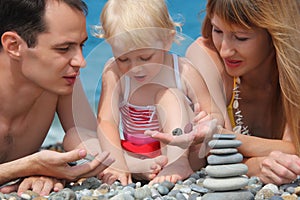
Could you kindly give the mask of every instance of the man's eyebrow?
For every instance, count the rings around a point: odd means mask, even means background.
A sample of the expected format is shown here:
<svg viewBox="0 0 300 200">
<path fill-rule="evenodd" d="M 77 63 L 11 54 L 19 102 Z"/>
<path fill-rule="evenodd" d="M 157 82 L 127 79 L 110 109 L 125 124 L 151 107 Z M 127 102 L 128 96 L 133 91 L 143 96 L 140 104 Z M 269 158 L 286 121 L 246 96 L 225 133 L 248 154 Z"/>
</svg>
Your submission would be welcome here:
<svg viewBox="0 0 300 200">
<path fill-rule="evenodd" d="M 54 47 L 59 46 L 64 46 L 67 45 L 65 46 L 70 45 L 76 45 L 79 43 L 72 41 L 66 41 L 62 43 L 58 43 L 53 45 Z M 85 43 L 87 41 L 88 37 L 87 37 L 79 44 Z"/>
</svg>

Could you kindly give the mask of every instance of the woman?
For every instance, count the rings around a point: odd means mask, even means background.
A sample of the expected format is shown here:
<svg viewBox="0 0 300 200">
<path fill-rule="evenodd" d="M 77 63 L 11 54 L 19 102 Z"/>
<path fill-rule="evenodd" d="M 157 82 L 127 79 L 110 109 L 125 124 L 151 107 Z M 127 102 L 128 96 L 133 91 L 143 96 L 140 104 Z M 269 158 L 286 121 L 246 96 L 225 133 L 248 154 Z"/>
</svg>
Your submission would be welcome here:
<svg viewBox="0 0 300 200">
<path fill-rule="evenodd" d="M 291 182 L 300 174 L 299 140 L 300 104 L 300 59 L 299 22 L 300 18 L 299 11 L 299 1 L 291 0 L 250 0 L 246 1 L 236 0 L 207 0 L 206 15 L 202 29 L 202 37 L 198 38 L 188 49 L 186 55 L 190 60 L 201 72 L 207 83 L 212 94 L 221 107 L 227 105 L 228 116 L 234 131 L 241 134 L 237 134 L 237 139 L 243 143 L 239 150 L 245 156 L 245 163 L 249 166 L 248 176 L 258 176 L 262 182 L 280 184 Z M 202 57 L 198 54 L 204 52 L 209 55 L 217 67 L 217 70 L 208 69 L 209 65 L 203 64 Z M 224 86 L 223 91 L 219 87 L 211 86 L 211 82 L 222 82 Z M 156 134 L 152 137 L 163 140 L 162 134 Z M 225 99 L 220 99 L 222 92 L 224 92 Z M 165 143 L 172 138 L 164 138 Z M 221 132 L 229 132 L 225 130 Z"/>
</svg>

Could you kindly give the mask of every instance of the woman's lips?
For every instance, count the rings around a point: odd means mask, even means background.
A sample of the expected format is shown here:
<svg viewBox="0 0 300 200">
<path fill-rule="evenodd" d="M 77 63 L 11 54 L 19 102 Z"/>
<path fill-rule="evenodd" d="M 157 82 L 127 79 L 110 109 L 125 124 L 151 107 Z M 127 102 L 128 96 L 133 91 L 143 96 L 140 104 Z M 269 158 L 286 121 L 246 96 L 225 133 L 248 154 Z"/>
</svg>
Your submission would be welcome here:
<svg viewBox="0 0 300 200">
<path fill-rule="evenodd" d="M 224 59 L 225 65 L 230 68 L 236 68 L 240 66 L 242 62 L 243 61 L 235 60 Z"/>
</svg>

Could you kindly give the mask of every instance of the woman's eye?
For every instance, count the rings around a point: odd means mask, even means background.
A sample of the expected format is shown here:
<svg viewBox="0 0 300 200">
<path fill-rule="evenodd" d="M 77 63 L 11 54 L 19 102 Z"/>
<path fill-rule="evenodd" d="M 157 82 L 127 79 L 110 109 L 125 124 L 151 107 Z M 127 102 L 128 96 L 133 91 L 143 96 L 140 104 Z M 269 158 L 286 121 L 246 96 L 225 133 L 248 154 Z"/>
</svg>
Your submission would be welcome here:
<svg viewBox="0 0 300 200">
<path fill-rule="evenodd" d="M 213 31 L 217 33 L 222 33 L 222 31 L 218 29 L 214 28 L 213 27 Z"/>
<path fill-rule="evenodd" d="M 249 39 L 246 37 L 241 37 L 235 36 L 236 39 L 240 41 L 245 41 Z"/>
</svg>

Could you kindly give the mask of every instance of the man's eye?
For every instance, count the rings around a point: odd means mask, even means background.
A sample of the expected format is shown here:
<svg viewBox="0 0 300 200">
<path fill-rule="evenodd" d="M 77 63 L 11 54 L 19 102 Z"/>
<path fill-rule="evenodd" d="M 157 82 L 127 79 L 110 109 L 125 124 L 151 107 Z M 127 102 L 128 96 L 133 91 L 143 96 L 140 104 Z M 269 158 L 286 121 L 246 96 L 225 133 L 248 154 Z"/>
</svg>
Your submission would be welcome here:
<svg viewBox="0 0 300 200">
<path fill-rule="evenodd" d="M 69 47 L 57 47 L 56 50 L 60 51 L 64 51 L 64 52 L 69 50 Z"/>
</svg>

